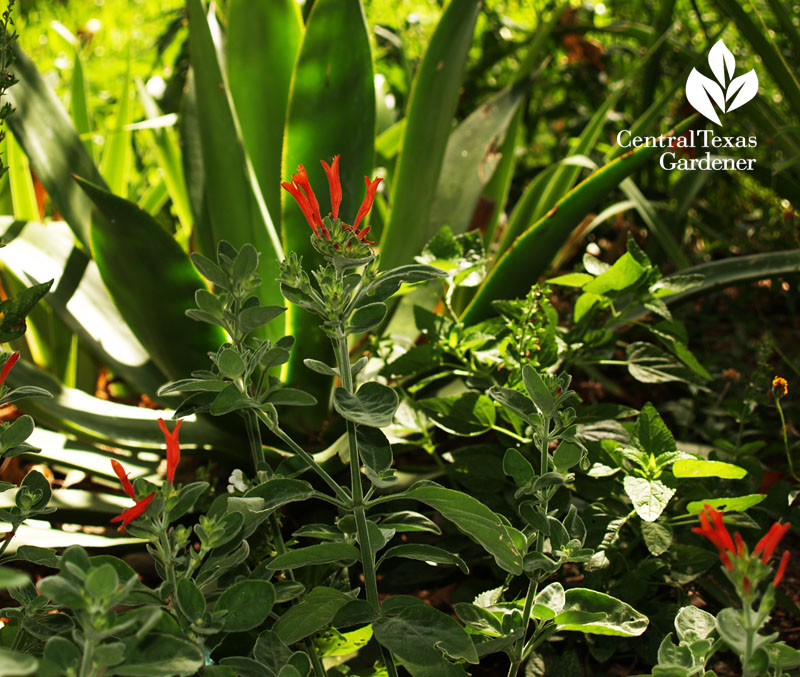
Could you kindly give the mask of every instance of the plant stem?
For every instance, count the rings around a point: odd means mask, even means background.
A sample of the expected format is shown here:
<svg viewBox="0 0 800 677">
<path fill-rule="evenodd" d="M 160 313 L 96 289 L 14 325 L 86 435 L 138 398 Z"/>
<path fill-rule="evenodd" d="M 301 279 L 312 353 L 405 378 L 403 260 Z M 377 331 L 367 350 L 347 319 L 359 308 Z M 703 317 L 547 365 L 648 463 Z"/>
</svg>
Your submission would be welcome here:
<svg viewBox="0 0 800 677">
<path fill-rule="evenodd" d="M 91 666 L 93 658 L 94 648 L 94 641 L 86 637 L 84 643 L 82 659 L 79 672 L 79 677 L 89 677 L 91 674 Z"/>
<path fill-rule="evenodd" d="M 361 554 L 362 567 L 368 602 L 377 614 L 380 610 L 380 602 L 378 592 L 375 554 L 370 539 L 360 469 L 360 458 L 356 436 L 356 426 L 351 420 L 346 421 L 349 448 L 352 502 Z M 354 393 L 354 387 L 350 364 L 347 336 L 340 326 L 334 345 L 342 387 L 349 393 Z M 382 657 L 390 677 L 397 677 L 397 671 L 390 651 L 381 645 Z"/>
<path fill-rule="evenodd" d="M 327 673 L 316 651 L 310 638 L 306 638 L 304 641 L 304 645 L 308 656 L 312 663 L 314 673 L 319 677 L 327 677 Z"/>
<path fill-rule="evenodd" d="M 10 648 L 12 651 L 16 651 L 22 639 L 24 632 L 21 620 L 12 644 Z"/>
<path fill-rule="evenodd" d="M 515 644 L 513 651 L 515 658 L 512 662 L 507 677 L 514 677 L 517 673 L 520 665 L 524 658 L 526 640 L 533 604 L 538 591 L 539 576 L 530 579 L 522 615 L 522 623 L 523 633 L 521 637 Z M 551 418 L 547 416 L 542 416 L 542 427 L 539 433 L 540 467 L 539 471 L 542 476 L 549 470 L 549 450 Z M 547 515 L 550 495 L 549 488 L 544 488 L 540 494 L 545 516 Z M 537 551 L 543 551 L 545 539 L 545 534 L 540 531 L 537 535 Z"/>
<path fill-rule="evenodd" d="M 538 581 L 530 578 L 522 615 L 524 632 L 522 636 L 516 643 L 514 649 L 514 653 L 516 657 L 512 662 L 509 668 L 508 677 L 514 677 L 517 673 L 523 659 L 522 655 L 530 616 L 534 600 L 537 594 L 538 586 Z"/>
<path fill-rule="evenodd" d="M 780 398 L 776 397 L 775 400 L 776 407 L 778 411 L 781 423 L 782 438 L 790 473 L 794 480 L 800 481 L 800 477 L 795 472 L 791 452 L 788 444 L 787 429 L 785 419 L 780 402 Z"/>
<path fill-rule="evenodd" d="M 264 458 L 258 419 L 252 410 L 248 410 L 245 416 L 249 441 L 255 469 L 257 471 L 265 471 L 271 475 L 270 469 Z M 279 555 L 287 552 L 276 510 L 269 515 L 270 528 L 272 532 L 275 549 Z M 310 638 L 305 638 L 304 643 L 307 654 L 312 663 L 314 672 L 317 677 L 326 677 L 327 673 L 316 651 Z M 288 576 L 290 580 L 295 580 L 293 571 L 288 569 Z"/>
<path fill-rule="evenodd" d="M 743 604 L 744 626 L 746 638 L 744 655 L 742 658 L 743 677 L 749 677 L 754 674 L 748 668 L 752 655 L 753 637 L 757 629 L 753 627 L 752 618 L 752 611 L 749 600 Z"/>
<path fill-rule="evenodd" d="M 11 531 L 7 532 L 3 538 L 2 546 L 0 544 L 0 556 L 2 556 L 5 551 L 13 538 L 16 534 L 19 527 L 21 523 L 14 525 Z"/>
<path fill-rule="evenodd" d="M 301 447 L 286 433 L 280 427 L 276 426 L 271 431 L 286 444 L 307 463 L 334 492 L 339 500 L 346 504 L 350 504 L 350 497 L 338 483 L 316 462 L 312 456 Z M 269 425 L 269 422 L 260 411 L 257 416 Z"/>
<path fill-rule="evenodd" d="M 350 468 L 352 503 L 356 524 L 366 589 L 367 600 L 375 611 L 379 611 L 380 605 L 378 594 L 374 552 L 371 545 L 364 501 L 363 489 L 360 471 L 360 459 L 356 437 L 356 431 L 355 424 L 347 419 L 346 423 L 350 458 Z M 340 328 L 334 345 L 342 386 L 351 395 L 354 391 L 346 333 Z"/>
<path fill-rule="evenodd" d="M 159 526 L 159 540 L 158 544 L 160 549 L 167 575 L 167 579 L 172 588 L 171 594 L 174 598 L 177 593 L 177 584 L 172 552 L 167 533 L 168 527 L 165 516 L 162 516 Z"/>
<path fill-rule="evenodd" d="M 270 474 L 270 469 L 264 458 L 258 419 L 252 409 L 248 409 L 244 415 L 245 423 L 255 472 L 264 471 Z"/>
</svg>

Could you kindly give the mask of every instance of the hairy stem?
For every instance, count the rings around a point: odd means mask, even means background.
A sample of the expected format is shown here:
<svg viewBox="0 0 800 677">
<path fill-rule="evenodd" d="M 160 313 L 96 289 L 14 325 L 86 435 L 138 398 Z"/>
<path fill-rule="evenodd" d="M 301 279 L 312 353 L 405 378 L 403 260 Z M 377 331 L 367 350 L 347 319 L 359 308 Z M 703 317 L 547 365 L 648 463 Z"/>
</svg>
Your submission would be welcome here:
<svg viewBox="0 0 800 677">
<path fill-rule="evenodd" d="M 262 471 L 271 474 L 270 469 L 264 457 L 258 419 L 252 409 L 248 409 L 244 415 L 246 429 L 254 468 L 256 472 Z"/>
<path fill-rule="evenodd" d="M 286 433 L 280 427 L 276 426 L 271 430 L 278 438 L 290 447 L 292 451 L 302 458 L 307 464 L 333 491 L 339 500 L 346 504 L 350 504 L 350 497 L 340 485 L 316 462 L 312 456 L 301 447 Z M 263 413 L 260 412 L 256 415 L 268 425 L 270 425 L 269 421 Z"/>
<path fill-rule="evenodd" d="M 794 469 L 792 455 L 789 447 L 787 433 L 787 429 L 784 415 L 780 401 L 780 398 L 776 397 L 775 400 L 776 407 L 778 411 L 781 423 L 782 438 L 789 469 L 791 475 L 796 481 L 800 481 L 800 476 L 799 478 Z"/>
<path fill-rule="evenodd" d="M 527 633 L 534 601 L 538 591 L 539 577 L 529 580 L 529 584 L 522 615 L 522 623 L 523 633 L 521 637 L 515 644 L 513 651 L 514 658 L 509 669 L 508 677 L 516 675 L 525 655 Z M 549 450 L 551 418 L 543 415 L 541 429 L 539 435 L 540 467 L 539 473 L 542 475 L 549 471 Z M 547 515 L 550 495 L 549 488 L 544 488 L 540 494 L 545 516 Z M 546 535 L 540 531 L 537 535 L 537 550 L 542 553 Z"/>
<path fill-rule="evenodd" d="M 375 611 L 379 610 L 380 605 L 378 594 L 374 552 L 371 545 L 364 501 L 364 497 L 360 471 L 360 459 L 356 436 L 355 424 L 347 419 L 347 432 L 350 457 L 350 468 L 352 503 L 361 553 L 362 564 L 365 581 L 367 600 Z M 353 379 L 350 367 L 349 353 L 346 334 L 340 328 L 334 345 L 338 366 L 343 388 L 349 393 L 354 393 Z"/>
<path fill-rule="evenodd" d="M 2 546 L 0 544 L 0 556 L 2 556 L 5 551 L 16 534 L 19 527 L 22 523 L 17 523 L 19 524 L 14 525 L 11 531 L 7 532 L 3 538 Z"/>
<path fill-rule="evenodd" d="M 355 424 L 348 420 L 346 424 L 349 443 L 352 502 L 361 554 L 362 567 L 365 583 L 367 600 L 376 613 L 380 610 L 375 559 L 375 553 L 371 545 L 360 470 L 360 458 L 356 436 Z M 348 393 L 354 393 L 354 387 L 350 364 L 347 336 L 341 327 L 334 345 L 342 386 Z M 397 677 L 397 670 L 390 652 L 381 645 L 381 652 L 389 677 Z"/>
<path fill-rule="evenodd" d="M 271 474 L 270 469 L 264 458 L 263 449 L 258 419 L 252 410 L 248 410 L 245 416 L 250 447 L 256 471 L 264 471 Z M 269 515 L 270 528 L 273 536 L 273 542 L 276 550 L 279 555 L 287 552 L 276 510 Z M 318 677 L 326 677 L 327 673 L 316 651 L 310 638 L 305 638 L 304 645 L 308 656 L 312 663 L 314 674 Z M 288 570 L 288 578 L 295 581 L 294 574 L 292 570 Z"/>
<path fill-rule="evenodd" d="M 92 674 L 91 669 L 94 651 L 94 641 L 86 637 L 84 643 L 82 660 L 79 671 L 79 677 L 88 677 Z"/>
</svg>

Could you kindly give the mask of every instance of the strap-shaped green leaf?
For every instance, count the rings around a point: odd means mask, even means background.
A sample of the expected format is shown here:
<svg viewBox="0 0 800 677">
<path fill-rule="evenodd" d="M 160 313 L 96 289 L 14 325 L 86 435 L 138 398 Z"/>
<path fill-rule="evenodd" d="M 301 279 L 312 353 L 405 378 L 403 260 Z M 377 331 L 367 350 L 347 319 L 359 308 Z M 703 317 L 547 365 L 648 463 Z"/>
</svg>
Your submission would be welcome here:
<svg viewBox="0 0 800 677">
<path fill-rule="evenodd" d="M 297 548 L 276 556 L 269 563 L 269 568 L 274 570 L 291 569 L 307 566 L 337 562 L 360 560 L 360 551 L 352 544 L 332 542 L 334 543 L 321 543 L 301 548 Z"/>
<path fill-rule="evenodd" d="M 189 30 L 189 43 L 197 101 L 197 119 L 199 123 L 206 203 L 208 208 L 210 233 L 198 233 L 199 242 L 215 251 L 218 240 L 225 239 L 238 249 L 249 242 L 261 253 L 258 271 L 262 281 L 259 296 L 263 305 L 281 305 L 282 298 L 277 282 L 279 262 L 283 256 L 279 236 L 267 210 L 251 164 L 245 150 L 226 81 L 221 69 L 218 56 L 202 0 L 188 0 Z M 284 333 L 276 322 L 259 331 L 259 336 L 266 336 L 274 340 Z M 201 228 L 203 219 L 195 226 Z"/>
<path fill-rule="evenodd" d="M 429 214 L 436 192 L 461 85 L 465 65 L 480 5 L 479 0 L 452 0 L 444 12 L 431 39 L 413 85 L 407 112 L 407 120 L 402 152 L 397 165 L 389 221 L 381 239 L 381 262 L 384 270 L 411 261 L 422 249 L 429 236 L 428 230 L 419 226 L 429 223 Z"/>
<path fill-rule="evenodd" d="M 291 79 L 303 30 L 303 26 L 298 3 L 293 0 L 231 0 L 229 5 L 226 50 L 226 65 L 231 94 L 241 129 L 241 134 L 270 215 L 276 224 L 280 222 L 281 202 L 281 161 L 284 138 L 284 131 Z"/>
<path fill-rule="evenodd" d="M 185 316 L 185 311 L 194 307 L 194 293 L 205 284 L 179 245 L 151 216 L 123 198 L 118 197 L 83 179 L 76 180 L 95 204 L 102 217 L 95 218 L 91 234 L 93 252 L 102 278 L 115 304 L 133 332 L 165 374 L 174 379 L 188 376 L 191 372 L 208 366 L 207 352 L 216 350 L 227 338 L 219 327 L 198 323 Z M 147 275 L 140 274 L 143 268 L 149 271 Z M 137 266 L 129 265 L 136 260 Z"/>
<path fill-rule="evenodd" d="M 339 168 L 342 191 L 340 218 L 352 224 L 365 193 L 364 177 L 371 172 L 374 151 L 375 121 L 374 73 L 367 26 L 360 0 L 318 0 L 309 15 L 293 75 L 286 125 L 282 177 L 289 182 L 299 164 L 303 164 L 318 198 L 322 215 L 330 212 L 329 183 L 320 161 L 331 162 L 334 155 L 341 154 Z M 297 344 L 285 369 L 285 380 L 311 393 L 320 402 L 329 402 L 332 379 L 309 372 L 303 365 L 304 358 L 315 358 L 332 363 L 333 354 L 329 339 L 319 328 L 319 319 L 294 305 L 290 305 L 287 320 L 290 333 L 297 338 Z M 285 251 L 296 251 L 307 265 L 315 266 L 321 259 L 310 243 L 311 230 L 294 199 L 283 190 L 282 235 Z M 315 411 L 313 415 L 322 416 L 325 412 Z"/>
<path fill-rule="evenodd" d="M 403 544 L 391 547 L 384 553 L 376 566 L 380 566 L 380 564 L 387 559 L 394 557 L 399 557 L 441 564 L 457 566 L 464 574 L 469 574 L 469 569 L 465 561 L 457 555 L 438 547 L 427 544 L 417 543 L 415 544 Z"/>
<path fill-rule="evenodd" d="M 88 250 L 91 215 L 91 203 L 70 177 L 73 172 L 101 186 L 105 186 L 103 179 L 65 111 L 32 62 L 14 40 L 11 44 L 14 54 L 13 72 L 20 81 L 8 91 L 9 100 L 16 110 L 8 119 L 9 125 L 55 205 L 84 247 Z"/>
</svg>

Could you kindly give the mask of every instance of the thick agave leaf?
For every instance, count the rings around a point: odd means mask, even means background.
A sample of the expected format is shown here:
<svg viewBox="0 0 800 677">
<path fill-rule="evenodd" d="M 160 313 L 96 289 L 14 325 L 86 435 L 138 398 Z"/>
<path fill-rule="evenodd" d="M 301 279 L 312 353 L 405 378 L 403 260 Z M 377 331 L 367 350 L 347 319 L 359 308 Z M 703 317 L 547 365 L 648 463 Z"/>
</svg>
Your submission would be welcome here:
<svg viewBox="0 0 800 677">
<path fill-rule="evenodd" d="M 28 285 L 45 281 L 55 277 L 52 292 L 44 298 L 65 324 L 73 330 L 98 359 L 140 391 L 154 397 L 157 390 L 167 379 L 151 360 L 146 351 L 132 333 L 111 299 L 100 277 L 96 264 L 75 246 L 73 234 L 65 222 L 51 222 L 44 224 L 30 221 L 7 246 L 0 249 L 0 260 L 16 278 Z"/>
<path fill-rule="evenodd" d="M 105 185 L 99 172 L 66 112 L 33 63 L 19 47 L 16 41 L 11 42 L 15 58 L 13 69 L 20 82 L 7 91 L 11 103 L 17 110 L 8 119 L 8 123 L 53 202 L 82 244 L 88 251 L 91 217 L 91 203 L 71 178 L 72 173 L 78 174 L 100 185 Z"/>
<path fill-rule="evenodd" d="M 370 174 L 374 151 L 375 123 L 375 99 L 373 67 L 366 22 L 360 2 L 353 0 L 318 0 L 309 16 L 293 76 L 291 99 L 288 110 L 284 150 L 283 176 L 287 181 L 300 163 L 306 168 L 311 184 L 317 191 L 322 214 L 329 212 L 328 182 L 320 161 L 331 162 L 333 156 L 341 153 L 340 174 L 342 189 L 341 217 L 351 224 L 365 193 L 364 176 Z M 332 362 L 330 340 L 320 331 L 317 318 L 290 304 L 287 320 L 290 332 L 297 340 L 283 379 L 310 392 L 319 402 L 328 403 L 332 379 L 310 372 L 302 363 L 306 357 Z M 311 231 L 295 201 L 286 193 L 283 206 L 282 235 L 285 250 L 300 253 L 307 266 L 320 260 L 310 242 Z M 295 413 L 304 418 L 326 414 L 313 409 Z M 325 111 L 320 111 L 320 91 L 324 91 Z"/>
<path fill-rule="evenodd" d="M 53 428 L 74 434 L 78 439 L 100 441 L 120 447 L 158 449 L 163 448 L 164 438 L 157 423 L 158 418 L 170 419 L 174 412 L 170 410 L 156 410 L 126 405 L 96 398 L 82 391 L 63 386 L 51 376 L 21 358 L 16 364 L 7 379 L 10 385 L 17 387 L 27 385 L 43 388 L 53 394 L 53 399 L 23 399 L 17 403 L 20 409 L 31 414 L 40 422 Z M 215 448 L 246 452 L 239 440 L 215 427 L 205 420 L 189 415 L 181 428 L 180 439 L 182 445 L 203 447 L 210 446 Z"/>
<path fill-rule="evenodd" d="M 402 151 L 396 170 L 390 218 L 381 240 L 381 260 L 383 269 L 410 262 L 422 249 L 427 239 L 425 230 L 419 225 L 428 223 L 430 210 L 436 191 L 453 119 L 480 4 L 477 0 L 465 0 L 457 2 L 451 2 L 444 12 L 432 37 L 416 76 L 407 110 L 407 121 Z"/>
</svg>

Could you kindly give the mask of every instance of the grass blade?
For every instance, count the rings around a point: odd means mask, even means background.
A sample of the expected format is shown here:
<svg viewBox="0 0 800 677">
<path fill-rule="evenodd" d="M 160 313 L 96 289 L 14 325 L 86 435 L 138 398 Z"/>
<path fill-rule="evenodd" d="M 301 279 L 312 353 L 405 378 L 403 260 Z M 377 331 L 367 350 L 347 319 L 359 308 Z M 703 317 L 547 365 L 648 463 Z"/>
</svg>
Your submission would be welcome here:
<svg viewBox="0 0 800 677">
<path fill-rule="evenodd" d="M 468 229 L 480 196 L 493 175 L 500 159 L 496 149 L 505 135 L 510 123 L 521 103 L 529 84 L 526 80 L 506 88 L 478 108 L 463 121 L 451 134 L 448 141 L 436 192 L 430 211 L 426 235 L 426 240 L 433 236 L 442 226 L 449 225 L 454 234 L 463 233 Z"/>
<path fill-rule="evenodd" d="M 97 267 L 74 242 L 74 236 L 65 222 L 51 221 L 45 225 L 30 221 L 16 237 L 0 250 L 0 260 L 16 278 L 32 283 L 42 282 L 54 277 L 53 291 L 45 296 L 45 301 L 91 352 L 95 358 L 105 364 L 134 387 L 152 398 L 166 378 L 154 364 L 143 347 L 131 332 L 110 297 L 100 277 Z"/>
<path fill-rule="evenodd" d="M 130 44 L 128 50 L 127 64 L 114 127 L 106 137 L 100 167 L 100 171 L 106 180 L 111 192 L 127 198 L 128 184 L 132 160 L 131 132 L 127 127 L 131 121 L 131 66 L 132 60 Z"/>
<path fill-rule="evenodd" d="M 164 127 L 151 130 L 157 162 L 162 174 L 163 180 L 180 225 L 176 238 L 183 247 L 187 250 L 192 231 L 193 219 L 181 158 L 181 153 L 174 130 Z M 161 112 L 155 102 L 150 96 L 141 82 L 137 82 L 139 96 L 147 118 L 151 120 L 161 117 Z"/>
<path fill-rule="evenodd" d="M 111 443 L 116 447 L 139 449 L 163 449 L 164 438 L 157 424 L 158 418 L 170 419 L 173 412 L 169 410 L 157 410 L 121 404 L 97 398 L 81 391 L 65 387 L 48 374 L 25 360 L 20 359 L 7 379 L 12 386 L 31 385 L 43 388 L 52 394 L 54 398 L 46 400 L 31 398 L 20 401 L 20 408 L 48 426 L 74 435 L 78 439 Z M 211 445 L 230 450 L 242 449 L 241 441 L 211 425 L 206 419 L 192 415 L 187 418 L 181 429 L 181 446 L 200 446 Z"/>
<path fill-rule="evenodd" d="M 736 0 L 714 0 L 714 4 L 728 17 L 732 19 L 741 33 L 748 41 L 761 58 L 764 65 L 790 104 L 796 115 L 800 117 L 800 83 L 772 40 L 768 38 L 769 32 L 761 21 L 760 27 L 745 11 L 741 4 Z"/>
<path fill-rule="evenodd" d="M 723 260 L 700 264 L 681 271 L 680 275 L 698 274 L 704 277 L 701 283 L 687 290 L 663 298 L 669 307 L 681 304 L 723 288 L 767 278 L 772 278 L 785 275 L 795 275 L 800 273 L 800 248 L 770 253 L 731 257 Z M 668 282 L 670 276 L 666 276 L 663 281 Z"/>
<path fill-rule="evenodd" d="M 12 133 L 6 136 L 8 169 L 13 212 L 14 217 L 19 220 L 35 221 L 40 218 L 39 211 L 28 160 L 19 144 Z"/>
</svg>

